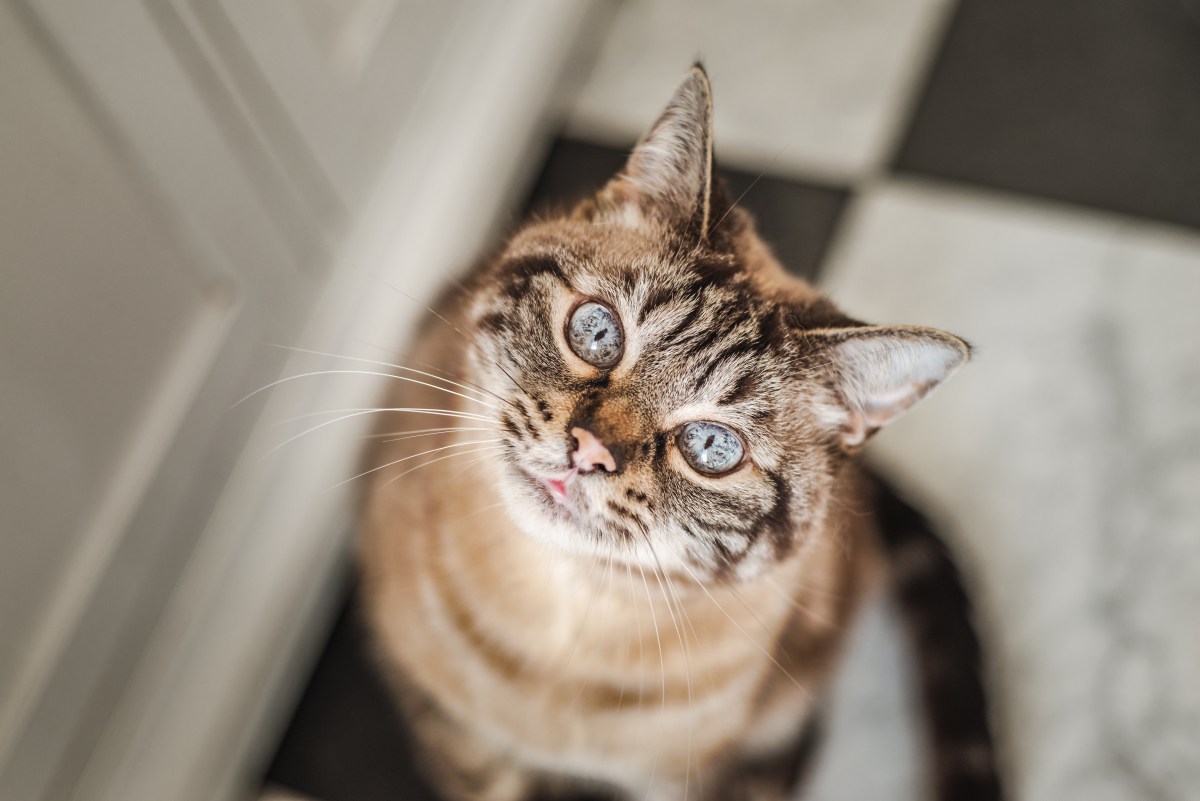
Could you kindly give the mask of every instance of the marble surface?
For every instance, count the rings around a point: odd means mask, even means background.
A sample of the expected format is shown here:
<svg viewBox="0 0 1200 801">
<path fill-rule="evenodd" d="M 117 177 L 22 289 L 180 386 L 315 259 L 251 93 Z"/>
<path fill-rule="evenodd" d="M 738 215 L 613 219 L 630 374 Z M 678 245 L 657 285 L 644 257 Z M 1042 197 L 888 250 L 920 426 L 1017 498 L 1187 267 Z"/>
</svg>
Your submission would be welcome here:
<svg viewBox="0 0 1200 801">
<path fill-rule="evenodd" d="M 621 4 L 595 65 L 570 110 L 567 132 L 585 138 L 629 145 L 652 123 L 693 60 L 703 59 L 709 69 L 715 96 L 716 141 L 720 158 L 727 163 L 782 174 L 847 182 L 870 172 L 887 159 L 910 102 L 952 3 L 944 0 L 640 0 Z"/>
<path fill-rule="evenodd" d="M 900 618 L 882 594 L 867 605 L 851 636 L 850 646 L 828 702 L 823 741 L 817 751 L 811 775 L 798 794 L 797 801 L 861 801 L 868 799 L 903 801 L 927 798 L 931 787 L 925 767 L 923 720 L 918 698 L 914 691 L 917 679 Z"/>
<path fill-rule="evenodd" d="M 914 322 L 944 327 L 968 338 L 977 347 L 975 361 L 872 444 L 874 458 L 941 522 L 970 576 L 990 657 L 996 720 L 1015 797 L 1029 801 L 1195 798 L 1200 780 L 1200 398 L 1200 235 L 1148 223 L 1005 196 L 895 181 L 870 189 L 856 200 L 827 269 L 825 286 L 850 312 L 872 321 Z M 830 763 L 891 766 L 891 752 L 908 753 L 903 704 L 870 705 L 904 681 L 891 667 L 897 660 L 894 626 L 866 627 L 839 692 L 843 709 L 825 756 Z M 844 770 L 809 798 L 851 798 L 839 789 L 864 778 Z M 895 745 L 880 742 L 884 728 Z M 884 669 L 862 669 L 874 660 Z"/>
</svg>

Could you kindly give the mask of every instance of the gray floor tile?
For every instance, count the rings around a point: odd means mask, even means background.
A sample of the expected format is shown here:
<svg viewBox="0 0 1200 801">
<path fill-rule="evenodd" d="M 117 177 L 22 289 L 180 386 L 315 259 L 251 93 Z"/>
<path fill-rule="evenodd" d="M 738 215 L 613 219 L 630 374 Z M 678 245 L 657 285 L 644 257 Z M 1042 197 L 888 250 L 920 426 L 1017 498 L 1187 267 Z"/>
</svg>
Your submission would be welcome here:
<svg viewBox="0 0 1200 801">
<path fill-rule="evenodd" d="M 409 737 L 384 681 L 373 662 L 370 641 L 356 600 L 351 599 L 343 610 L 304 691 L 265 777 L 268 783 L 325 801 L 436 801 L 436 797 L 418 776 Z"/>
<path fill-rule="evenodd" d="M 1200 4 L 1193 0 L 1012 0 L 963 0 L 950 26 L 946 41 L 897 162 L 900 170 L 981 184 L 1200 227 Z"/>
</svg>

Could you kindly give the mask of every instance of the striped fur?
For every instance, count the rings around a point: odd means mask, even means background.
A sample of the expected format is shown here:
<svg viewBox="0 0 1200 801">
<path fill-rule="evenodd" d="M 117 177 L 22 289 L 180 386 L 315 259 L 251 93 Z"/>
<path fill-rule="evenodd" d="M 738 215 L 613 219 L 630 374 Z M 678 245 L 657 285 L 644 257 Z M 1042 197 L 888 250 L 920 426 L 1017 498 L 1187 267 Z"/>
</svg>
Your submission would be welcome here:
<svg viewBox="0 0 1200 801">
<path fill-rule="evenodd" d="M 712 174 L 711 95 L 703 70 L 694 69 L 620 176 L 565 217 L 529 223 L 438 307 L 439 318 L 420 333 L 408 365 L 435 365 L 460 383 L 397 381 L 388 408 L 445 409 L 465 416 L 456 428 L 400 439 L 382 435 L 372 452 L 360 550 L 368 613 L 399 699 L 426 747 L 429 771 L 448 799 L 527 799 L 583 787 L 650 799 L 783 798 L 792 761 L 860 600 L 881 575 L 872 494 L 853 457 L 867 436 L 920 398 L 968 356 L 962 340 L 932 329 L 863 326 L 780 268 L 740 209 L 730 207 Z M 625 338 L 617 365 L 599 370 L 571 352 L 565 331 L 572 308 L 588 299 L 611 309 Z M 675 434 L 691 421 L 714 421 L 738 433 L 747 457 L 726 476 L 703 475 L 687 466 Z M 605 444 L 618 469 L 582 474 L 571 469 L 572 428 L 583 426 Z M 444 426 L 445 418 L 394 412 L 379 433 Z M 546 488 L 552 479 L 569 487 L 568 501 L 558 502 Z"/>
</svg>

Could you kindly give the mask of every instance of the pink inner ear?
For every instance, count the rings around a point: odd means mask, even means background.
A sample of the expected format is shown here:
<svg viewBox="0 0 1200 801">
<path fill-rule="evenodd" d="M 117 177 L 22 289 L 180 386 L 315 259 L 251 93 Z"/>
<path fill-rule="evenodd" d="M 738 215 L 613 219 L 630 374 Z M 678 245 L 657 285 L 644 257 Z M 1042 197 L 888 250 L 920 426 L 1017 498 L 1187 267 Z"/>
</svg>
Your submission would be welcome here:
<svg viewBox="0 0 1200 801">
<path fill-rule="evenodd" d="M 935 386 L 936 382 L 925 381 L 921 382 L 913 381 L 906 386 L 897 388 L 892 392 L 871 396 L 860 412 L 868 426 L 879 429 L 911 407 Z"/>
<path fill-rule="evenodd" d="M 844 444 L 849 447 L 858 447 L 876 431 L 888 424 L 914 405 L 965 361 L 968 352 L 965 344 L 949 335 L 924 329 L 868 329 L 835 345 L 834 352 L 839 374 L 839 386 L 846 414 L 841 432 Z"/>
<path fill-rule="evenodd" d="M 916 403 L 933 385 L 928 382 L 918 383 L 912 382 L 906 390 L 893 392 L 889 398 L 873 397 L 860 409 L 852 409 L 847 426 L 843 432 L 843 440 L 848 447 L 859 447 L 872 435 Z"/>
</svg>

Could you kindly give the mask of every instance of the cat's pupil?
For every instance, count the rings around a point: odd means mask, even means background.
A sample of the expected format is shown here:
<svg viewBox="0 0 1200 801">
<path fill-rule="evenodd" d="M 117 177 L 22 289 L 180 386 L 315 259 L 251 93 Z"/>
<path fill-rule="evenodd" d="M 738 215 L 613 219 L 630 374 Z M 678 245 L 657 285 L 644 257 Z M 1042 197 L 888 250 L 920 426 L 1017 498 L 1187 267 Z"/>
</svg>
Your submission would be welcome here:
<svg viewBox="0 0 1200 801">
<path fill-rule="evenodd" d="M 597 332 L 592 342 L 598 342 L 604 338 L 608 333 L 607 329 L 604 329 L 598 332 Z"/>
</svg>

